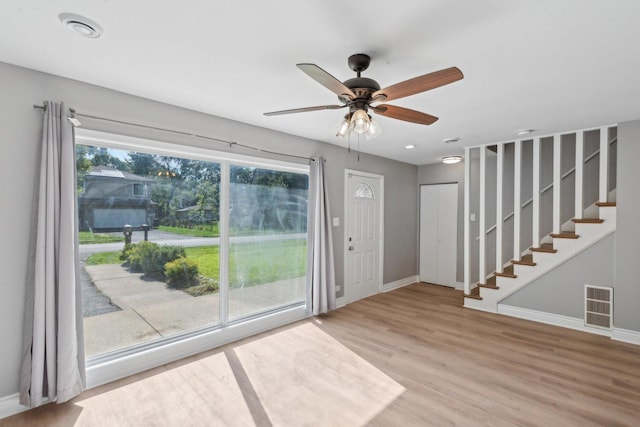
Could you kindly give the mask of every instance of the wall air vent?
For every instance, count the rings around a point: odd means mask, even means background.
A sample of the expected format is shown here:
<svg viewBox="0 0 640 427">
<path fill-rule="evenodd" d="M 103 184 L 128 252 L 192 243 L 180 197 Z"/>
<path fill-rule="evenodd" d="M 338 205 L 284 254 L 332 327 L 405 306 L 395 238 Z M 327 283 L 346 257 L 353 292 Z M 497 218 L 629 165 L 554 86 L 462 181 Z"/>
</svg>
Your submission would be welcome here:
<svg viewBox="0 0 640 427">
<path fill-rule="evenodd" d="M 585 285 L 585 314 L 584 321 L 586 326 L 608 329 L 612 329 L 613 309 L 613 288 L 588 285 Z"/>
</svg>

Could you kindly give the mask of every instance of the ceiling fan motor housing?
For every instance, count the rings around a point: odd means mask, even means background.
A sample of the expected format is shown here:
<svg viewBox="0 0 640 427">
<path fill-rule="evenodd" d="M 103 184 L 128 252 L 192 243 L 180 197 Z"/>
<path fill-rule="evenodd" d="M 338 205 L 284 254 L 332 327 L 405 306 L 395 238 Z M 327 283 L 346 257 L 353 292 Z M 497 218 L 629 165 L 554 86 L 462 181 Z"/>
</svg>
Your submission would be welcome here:
<svg viewBox="0 0 640 427">
<path fill-rule="evenodd" d="M 380 85 L 375 80 L 364 77 L 356 77 L 344 81 L 343 84 L 350 89 L 356 96 L 356 98 L 352 100 L 344 97 L 339 97 L 340 101 L 348 104 L 360 101 L 367 103 L 371 98 L 371 94 L 376 91 L 380 90 Z"/>
</svg>

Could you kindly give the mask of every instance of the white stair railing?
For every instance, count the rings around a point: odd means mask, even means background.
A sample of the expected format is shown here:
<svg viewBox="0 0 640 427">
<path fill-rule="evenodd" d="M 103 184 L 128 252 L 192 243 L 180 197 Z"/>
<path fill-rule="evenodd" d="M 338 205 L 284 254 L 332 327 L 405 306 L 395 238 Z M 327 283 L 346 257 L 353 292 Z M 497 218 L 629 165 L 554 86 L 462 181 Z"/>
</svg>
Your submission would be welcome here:
<svg viewBox="0 0 640 427">
<path fill-rule="evenodd" d="M 581 130 L 481 146 L 465 148 L 464 240 L 464 292 L 469 295 L 476 283 L 485 283 L 487 276 L 487 235 L 495 229 L 495 271 L 500 272 L 505 264 L 503 243 L 504 223 L 513 217 L 513 259 L 519 260 L 522 253 L 521 225 L 523 209 L 532 203 L 531 227 L 532 247 L 539 247 L 541 242 L 541 219 L 545 213 L 541 211 L 541 196 L 549 190 L 553 190 L 551 207 L 552 233 L 561 233 L 562 220 L 561 197 L 563 180 L 573 173 L 575 178 L 574 199 L 574 218 L 582 218 L 584 214 L 584 206 L 585 164 L 599 154 L 598 175 L 598 189 L 597 198 L 599 202 L 607 202 L 609 193 L 610 145 L 617 140 L 612 134 L 615 124 L 598 128 Z M 496 195 L 495 204 L 497 223 L 487 230 L 487 149 L 491 146 L 496 146 Z M 523 203 L 521 198 L 523 155 L 523 144 L 526 140 L 532 143 L 532 158 L 528 161 L 532 166 L 532 197 Z M 553 138 L 553 182 L 541 190 L 540 185 L 542 162 L 542 138 Z M 575 165 L 568 171 L 562 174 L 562 158 L 563 146 L 571 135 L 575 135 Z M 479 197 L 477 206 L 471 206 L 471 162 L 474 157 L 479 161 Z M 584 159 L 586 132 L 599 130 L 599 149 Z M 513 199 L 513 212 L 504 216 L 504 203 L 505 199 L 504 186 L 505 179 L 513 179 L 514 186 Z M 505 178 L 505 147 L 513 143 L 513 176 Z M 478 218 L 479 234 L 475 239 L 471 235 L 471 217 L 474 212 Z M 472 244 L 479 244 L 476 259 L 472 258 Z M 471 267 L 477 263 L 477 272 Z"/>
</svg>

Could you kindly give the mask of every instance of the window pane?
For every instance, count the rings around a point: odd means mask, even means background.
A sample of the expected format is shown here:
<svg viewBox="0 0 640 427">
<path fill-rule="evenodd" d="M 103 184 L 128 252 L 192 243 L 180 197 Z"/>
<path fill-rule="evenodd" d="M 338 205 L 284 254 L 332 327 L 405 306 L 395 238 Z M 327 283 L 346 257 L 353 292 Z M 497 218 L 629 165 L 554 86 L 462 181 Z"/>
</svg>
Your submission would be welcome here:
<svg viewBox="0 0 640 427">
<path fill-rule="evenodd" d="M 308 175 L 232 165 L 230 169 L 230 227 L 229 318 L 233 319 L 305 301 L 306 296 L 307 222 Z"/>
<path fill-rule="evenodd" d="M 219 323 L 219 234 L 218 230 L 219 206 L 220 165 L 215 163 L 77 144 L 78 204 L 86 353 L 92 356 Z M 124 251 L 127 238 L 131 243 Z"/>
</svg>

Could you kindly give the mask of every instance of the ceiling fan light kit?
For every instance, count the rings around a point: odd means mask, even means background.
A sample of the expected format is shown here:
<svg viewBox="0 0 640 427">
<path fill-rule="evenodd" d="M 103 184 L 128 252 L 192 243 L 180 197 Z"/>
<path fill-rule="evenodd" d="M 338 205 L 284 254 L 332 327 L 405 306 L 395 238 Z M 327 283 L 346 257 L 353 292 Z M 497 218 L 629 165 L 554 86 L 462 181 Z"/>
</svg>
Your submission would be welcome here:
<svg viewBox="0 0 640 427">
<path fill-rule="evenodd" d="M 351 121 L 351 130 L 358 134 L 363 134 L 367 132 L 369 128 L 371 122 L 369 117 L 366 111 L 362 109 L 358 109 L 352 114 Z"/>
<path fill-rule="evenodd" d="M 382 128 L 379 122 L 372 119 L 373 118 L 362 110 L 357 110 L 356 112 L 345 115 L 343 119 L 341 119 L 336 128 L 336 136 L 344 138 L 348 137 L 352 132 L 358 134 L 364 134 L 367 140 L 373 139 L 382 134 Z"/>
<path fill-rule="evenodd" d="M 373 79 L 360 76 L 369 67 L 370 57 L 365 54 L 356 54 L 348 57 L 348 65 L 356 73 L 356 77 L 341 82 L 317 65 L 304 63 L 296 66 L 313 79 L 337 95 L 341 105 L 326 105 L 285 110 L 263 113 L 268 116 L 332 109 L 349 108 L 349 113 L 345 115 L 338 125 L 335 136 L 342 137 L 348 137 L 351 132 L 359 135 L 364 134 L 368 140 L 380 135 L 382 131 L 378 122 L 371 119 L 370 112 L 391 118 L 424 125 L 430 125 L 437 121 L 437 117 L 414 110 L 388 104 L 378 104 L 423 92 L 452 83 L 463 78 L 463 74 L 457 67 L 453 67 L 419 76 L 381 89 L 379 84 Z"/>
</svg>

